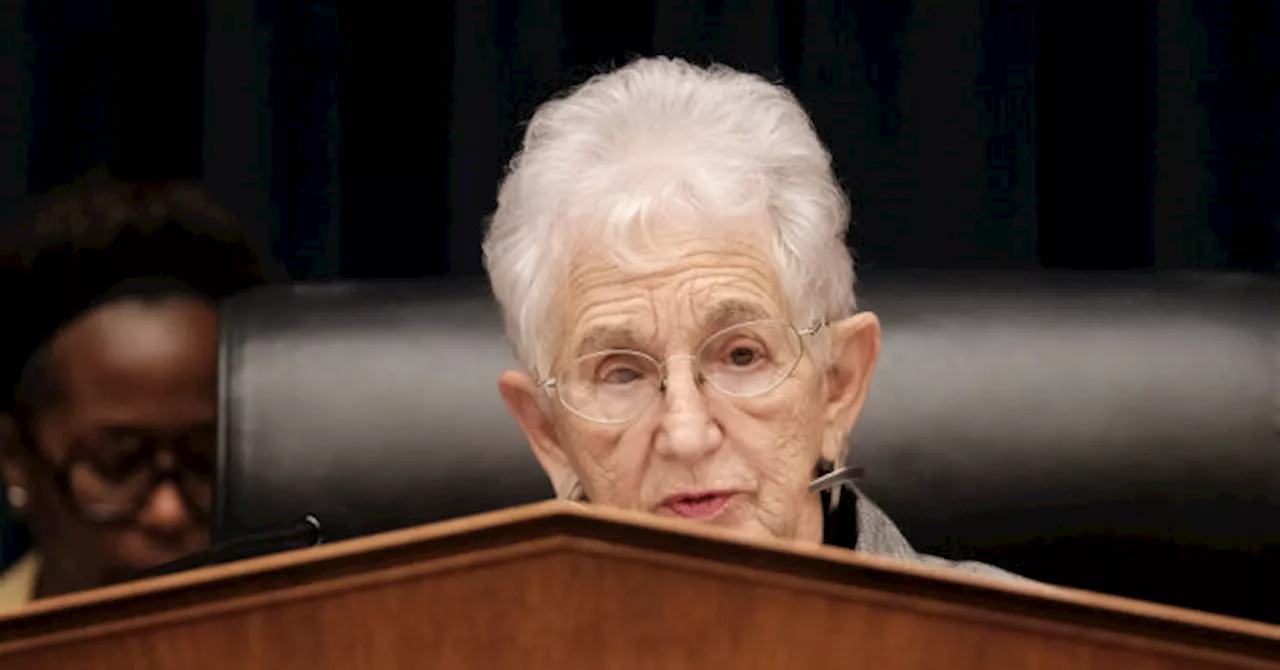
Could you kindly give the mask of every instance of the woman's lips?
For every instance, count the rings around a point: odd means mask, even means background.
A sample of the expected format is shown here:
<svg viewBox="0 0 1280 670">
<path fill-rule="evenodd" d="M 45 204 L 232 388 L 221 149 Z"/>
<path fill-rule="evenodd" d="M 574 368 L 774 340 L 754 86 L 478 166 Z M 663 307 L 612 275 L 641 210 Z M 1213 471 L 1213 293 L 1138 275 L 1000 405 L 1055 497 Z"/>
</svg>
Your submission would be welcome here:
<svg viewBox="0 0 1280 670">
<path fill-rule="evenodd" d="M 662 508 L 679 517 L 693 519 L 709 519 L 720 513 L 730 502 L 734 492 L 730 491 L 704 491 L 700 492 L 683 493 L 670 496 L 663 500 Z"/>
</svg>

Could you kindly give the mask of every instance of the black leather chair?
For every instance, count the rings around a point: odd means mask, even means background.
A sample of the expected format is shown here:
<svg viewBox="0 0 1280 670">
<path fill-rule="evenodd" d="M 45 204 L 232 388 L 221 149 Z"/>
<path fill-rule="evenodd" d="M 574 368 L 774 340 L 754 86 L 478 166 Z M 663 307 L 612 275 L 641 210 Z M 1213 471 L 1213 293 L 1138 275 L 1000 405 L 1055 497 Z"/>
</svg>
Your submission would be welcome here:
<svg viewBox="0 0 1280 670">
<path fill-rule="evenodd" d="M 863 488 L 889 512 L 921 551 L 987 561 L 1045 581 L 1280 622 L 1280 440 L 1280 285 L 1260 277 L 1211 275 L 871 274 L 860 280 L 860 307 L 878 312 L 884 324 L 884 351 L 865 413 L 853 437 L 852 458 L 867 469 Z M 498 373 L 514 365 L 490 297 L 482 283 L 368 283 L 280 287 L 243 296 L 228 303 L 223 321 L 222 443 L 215 540 L 224 540 L 314 514 L 331 540 L 547 498 L 552 492 L 495 390 Z"/>
</svg>

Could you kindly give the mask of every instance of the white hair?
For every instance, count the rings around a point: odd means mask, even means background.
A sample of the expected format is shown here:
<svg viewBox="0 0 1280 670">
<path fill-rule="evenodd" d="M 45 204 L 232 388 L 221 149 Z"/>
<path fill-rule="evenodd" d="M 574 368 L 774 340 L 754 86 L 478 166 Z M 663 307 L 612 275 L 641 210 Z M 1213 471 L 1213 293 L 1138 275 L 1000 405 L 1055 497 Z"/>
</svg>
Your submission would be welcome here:
<svg viewBox="0 0 1280 670">
<path fill-rule="evenodd" d="M 647 58 L 593 78 L 561 98 L 542 104 L 528 124 L 521 149 L 510 163 L 484 243 L 485 262 L 493 292 L 503 309 L 508 337 L 520 362 L 540 378 L 548 375 L 554 352 L 554 307 L 563 284 L 568 253 L 577 241 L 588 240 L 620 260 L 632 254 L 654 223 L 670 219 L 676 210 L 701 225 L 745 226 L 744 221 L 765 219 L 779 279 L 792 317 L 805 324 L 842 319 L 854 310 L 853 263 L 845 242 L 850 206 L 833 173 L 830 159 L 809 118 L 791 92 L 760 77 L 721 66 L 699 67 L 675 58 Z"/>
</svg>

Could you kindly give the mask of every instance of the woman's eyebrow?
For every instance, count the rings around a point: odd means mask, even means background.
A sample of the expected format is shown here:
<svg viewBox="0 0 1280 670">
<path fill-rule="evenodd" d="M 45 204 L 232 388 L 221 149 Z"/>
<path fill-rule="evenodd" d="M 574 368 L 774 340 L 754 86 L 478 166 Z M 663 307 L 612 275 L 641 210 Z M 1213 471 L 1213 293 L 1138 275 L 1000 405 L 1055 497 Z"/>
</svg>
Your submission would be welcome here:
<svg viewBox="0 0 1280 670">
<path fill-rule="evenodd" d="M 709 335 L 729 327 L 742 323 L 773 318 L 763 306 L 756 303 L 738 299 L 727 299 L 713 304 L 702 322 Z"/>
<path fill-rule="evenodd" d="M 633 348 L 641 340 L 636 330 L 628 326 L 616 325 L 599 325 L 588 329 L 579 341 L 575 349 L 575 354 L 579 356 L 591 354 L 601 350 L 615 348 Z"/>
<path fill-rule="evenodd" d="M 633 326 L 621 324 L 601 324 L 589 328 L 578 341 L 574 349 L 574 356 L 584 356 L 603 350 L 621 348 L 638 348 L 646 338 Z M 714 302 L 704 318 L 700 319 L 702 327 L 707 335 L 744 322 L 769 319 L 773 317 L 764 306 L 757 303 L 735 298 Z"/>
</svg>

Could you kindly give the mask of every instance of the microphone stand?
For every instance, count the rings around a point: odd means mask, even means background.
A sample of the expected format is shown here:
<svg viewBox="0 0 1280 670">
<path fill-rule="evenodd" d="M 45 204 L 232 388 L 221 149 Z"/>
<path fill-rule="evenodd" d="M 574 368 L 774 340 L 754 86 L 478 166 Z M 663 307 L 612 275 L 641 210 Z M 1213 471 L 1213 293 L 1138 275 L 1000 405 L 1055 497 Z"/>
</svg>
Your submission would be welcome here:
<svg viewBox="0 0 1280 670">
<path fill-rule="evenodd" d="M 318 518 L 308 513 L 301 521 L 282 528 L 275 528 L 234 538 L 203 551 L 138 573 L 132 579 L 140 579 L 161 576 L 198 568 L 222 564 L 290 550 L 311 547 L 321 544 L 323 539 L 322 526 Z"/>
</svg>

